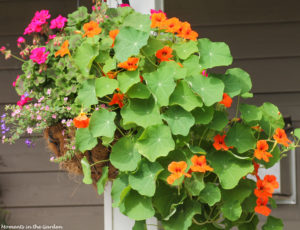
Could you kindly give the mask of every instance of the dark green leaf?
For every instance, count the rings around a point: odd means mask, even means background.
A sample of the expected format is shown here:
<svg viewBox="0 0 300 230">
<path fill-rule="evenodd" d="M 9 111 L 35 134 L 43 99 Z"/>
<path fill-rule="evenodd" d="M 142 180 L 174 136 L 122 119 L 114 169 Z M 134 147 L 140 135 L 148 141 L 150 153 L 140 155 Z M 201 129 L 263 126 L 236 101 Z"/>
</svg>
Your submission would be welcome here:
<svg viewBox="0 0 300 230">
<path fill-rule="evenodd" d="M 102 173 L 101 177 L 96 184 L 97 186 L 97 191 L 99 195 L 103 195 L 102 194 L 104 191 L 105 186 L 107 181 L 108 181 L 108 166 L 106 166 L 102 168 Z"/>
<path fill-rule="evenodd" d="M 227 116 L 226 112 L 216 111 L 214 114 L 213 120 L 212 121 L 209 126 L 209 128 L 217 131 L 222 131 L 228 123 L 229 122 Z"/>
<path fill-rule="evenodd" d="M 282 230 L 284 226 L 282 220 L 274 217 L 272 216 L 268 216 L 267 222 L 262 226 L 262 229 L 265 230 Z"/>
<path fill-rule="evenodd" d="M 116 113 L 114 112 L 110 112 L 106 109 L 103 109 L 101 108 L 97 111 L 93 112 L 93 113 L 90 119 L 90 123 L 89 128 L 93 136 L 94 137 L 98 137 L 102 136 L 109 137 L 114 137 L 115 129 L 116 131 L 116 126 L 114 122 L 115 116 L 116 118 Z"/>
<path fill-rule="evenodd" d="M 94 104 L 97 104 L 98 102 L 96 95 L 95 82 L 95 80 L 94 79 L 91 79 L 84 81 L 81 88 L 79 89 L 77 98 L 82 105 L 87 108 Z"/>
<path fill-rule="evenodd" d="M 241 117 L 245 122 L 258 121 L 262 118 L 262 114 L 261 110 L 257 107 L 253 105 L 243 104 L 241 105 L 240 105 L 239 109 L 241 113 Z"/>
<path fill-rule="evenodd" d="M 217 185 L 216 185 L 212 183 L 207 183 L 206 182 L 205 187 L 201 192 L 199 198 L 200 196 L 200 201 L 206 203 L 210 206 L 212 207 L 213 205 L 221 200 L 221 194 L 220 190 Z"/>
<path fill-rule="evenodd" d="M 196 109 L 192 111 L 192 113 L 195 118 L 195 123 L 198 124 L 209 124 L 212 120 L 214 116 L 214 108 L 212 107 L 203 107 L 201 108 L 196 108 Z"/>
<path fill-rule="evenodd" d="M 238 220 L 240 217 L 242 213 L 242 209 L 240 204 L 236 199 L 235 201 L 231 201 L 227 202 L 222 205 L 221 210 L 224 216 L 225 217 L 230 220 L 233 221 Z"/>
<path fill-rule="evenodd" d="M 139 75 L 139 71 L 124 71 L 126 72 L 121 72 L 118 76 L 119 86 L 120 90 L 124 93 L 126 93 L 129 88 L 140 81 Z"/>
<path fill-rule="evenodd" d="M 130 88 L 127 92 L 127 96 L 131 97 L 129 98 L 134 98 L 145 99 L 149 98 L 151 94 L 146 85 L 142 83 L 140 83 L 140 82 L 136 84 L 131 87 Z"/>
<path fill-rule="evenodd" d="M 204 189 L 205 185 L 203 179 L 204 174 L 202 173 L 192 173 L 192 177 L 190 178 L 186 178 L 184 182 L 184 187 L 186 188 L 190 195 L 195 196 L 199 196 L 200 192 Z"/>
<path fill-rule="evenodd" d="M 97 78 L 95 82 L 96 91 L 96 95 L 99 97 L 103 97 L 107 95 L 112 94 L 117 87 L 118 89 L 118 81 L 114 79 L 110 79 L 106 77 L 100 77 L 102 78 Z"/>
<path fill-rule="evenodd" d="M 80 128 L 76 130 L 76 148 L 80 150 L 83 153 L 88 150 L 90 150 L 94 148 L 98 143 L 97 138 L 92 136 L 92 135 L 89 130 L 89 128 Z"/>
</svg>

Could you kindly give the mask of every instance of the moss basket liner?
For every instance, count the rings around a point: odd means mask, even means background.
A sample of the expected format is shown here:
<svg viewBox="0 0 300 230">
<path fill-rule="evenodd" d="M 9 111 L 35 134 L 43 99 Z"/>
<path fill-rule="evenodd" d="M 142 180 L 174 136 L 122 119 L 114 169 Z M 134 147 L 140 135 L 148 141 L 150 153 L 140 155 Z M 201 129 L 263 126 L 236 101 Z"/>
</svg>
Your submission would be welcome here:
<svg viewBox="0 0 300 230">
<path fill-rule="evenodd" d="M 81 160 L 85 155 L 90 163 L 88 164 L 92 165 L 91 169 L 93 182 L 94 186 L 101 177 L 102 173 L 102 167 L 107 166 L 109 167 L 109 179 L 115 179 L 118 173 L 118 170 L 112 166 L 110 162 L 97 163 L 97 164 L 93 165 L 95 162 L 103 161 L 104 160 L 108 160 L 111 151 L 112 150 L 108 147 L 103 146 L 100 141 L 91 151 L 87 151 L 83 154 L 78 152 L 74 157 L 69 160 L 60 163 L 60 168 L 67 171 L 71 174 L 79 175 L 83 175 L 81 164 Z M 44 137 L 46 140 L 49 148 L 57 157 L 61 157 L 65 155 L 68 149 L 65 146 L 65 138 L 71 138 L 71 139 L 75 138 L 75 128 L 72 129 L 70 133 L 67 137 L 63 135 L 64 128 L 62 124 L 58 124 L 47 128 L 44 132 Z M 116 140 L 111 144 L 113 144 L 117 141 L 117 137 Z"/>
</svg>

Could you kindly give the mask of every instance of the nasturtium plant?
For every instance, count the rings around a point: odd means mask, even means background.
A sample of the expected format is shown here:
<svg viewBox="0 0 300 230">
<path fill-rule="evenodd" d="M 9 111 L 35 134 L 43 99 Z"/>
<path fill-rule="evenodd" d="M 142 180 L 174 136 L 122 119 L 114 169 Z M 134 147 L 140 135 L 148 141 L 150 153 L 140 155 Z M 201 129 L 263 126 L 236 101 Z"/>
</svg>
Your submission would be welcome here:
<svg viewBox="0 0 300 230">
<path fill-rule="evenodd" d="M 13 84 L 21 97 L 17 105 L 6 106 L 6 113 L 1 116 L 2 141 L 12 143 L 24 134 L 30 135 L 44 130 L 58 154 L 52 161 L 64 164 L 78 163 L 76 170 L 82 172 L 84 184 L 94 184 L 99 194 L 103 193 L 107 181 L 112 180 L 112 206 L 119 209 L 123 214 L 136 221 L 133 230 L 147 229 L 146 219 L 156 217 L 161 223 L 161 229 L 169 230 L 224 229 L 257 229 L 258 221 L 257 213 L 268 216 L 267 222 L 263 225 L 263 229 L 283 229 L 282 220 L 270 216 L 271 210 L 267 204 L 274 206 L 272 195 L 279 185 L 274 175 L 260 176 L 259 167 L 270 168 L 292 149 L 300 146 L 300 128 L 290 134 L 285 132 L 283 117 L 276 106 L 268 102 L 258 106 L 249 104 L 244 99 L 254 96 L 251 92 L 252 84 L 250 76 L 244 69 L 230 68 L 222 72 L 213 68 L 230 66 L 233 60 L 228 45 L 205 38 L 199 38 L 188 22 L 182 22 L 177 17 L 168 18 L 164 12 L 152 10 L 151 15 L 144 15 L 127 6 L 111 9 L 98 0 L 91 13 L 84 7 L 80 7 L 66 18 L 61 16 L 47 22 L 51 16 L 48 10 L 38 11 L 23 34 L 34 35 L 33 46 L 21 36 L 18 40 L 22 58 L 15 57 L 23 62 L 22 73 Z M 8 58 L 12 56 L 11 51 L 1 46 L 0 52 Z M 58 142 L 59 135 L 63 141 L 63 146 Z M 26 140 L 27 145 L 32 146 L 31 140 Z M 233 101 L 238 101 L 233 109 Z"/>
</svg>

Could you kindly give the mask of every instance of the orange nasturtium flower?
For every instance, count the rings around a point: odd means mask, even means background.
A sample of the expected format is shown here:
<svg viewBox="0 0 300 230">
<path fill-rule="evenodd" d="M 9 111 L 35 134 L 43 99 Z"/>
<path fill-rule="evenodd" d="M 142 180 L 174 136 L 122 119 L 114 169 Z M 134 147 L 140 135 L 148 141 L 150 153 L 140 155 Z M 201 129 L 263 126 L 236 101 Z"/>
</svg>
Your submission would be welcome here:
<svg viewBox="0 0 300 230">
<path fill-rule="evenodd" d="M 271 192 L 269 193 L 273 193 L 275 189 L 279 188 L 279 182 L 278 184 L 276 176 L 272 175 L 266 175 L 264 178 L 263 182 L 265 190 Z"/>
<path fill-rule="evenodd" d="M 207 166 L 206 157 L 204 156 L 200 156 L 194 155 L 191 159 L 191 161 L 193 164 L 190 169 L 191 169 L 192 172 L 198 172 L 205 173 L 207 171 L 213 171 L 213 167 L 212 169 L 208 164 Z"/>
<path fill-rule="evenodd" d="M 118 104 L 121 109 L 124 105 L 124 101 L 123 103 L 124 98 L 124 94 L 120 93 L 116 93 L 112 96 L 114 97 L 112 98 L 110 103 L 108 104 L 111 105 Z"/>
<path fill-rule="evenodd" d="M 163 22 L 167 19 L 166 15 L 162 12 L 158 13 L 155 13 L 151 15 L 151 28 L 161 28 L 163 24 Z"/>
<path fill-rule="evenodd" d="M 272 194 L 273 190 L 269 188 L 271 187 L 266 187 L 266 185 L 263 180 L 259 179 L 258 179 L 256 184 L 257 188 L 254 191 L 255 196 L 259 198 L 263 198 L 268 199 L 268 197 L 272 197 Z"/>
<path fill-rule="evenodd" d="M 261 160 L 262 158 L 265 162 L 269 162 L 269 157 L 273 157 L 271 153 L 267 152 L 267 151 L 269 148 L 269 146 L 266 140 L 259 140 L 257 143 L 257 148 L 255 150 L 254 155 L 257 159 Z"/>
<path fill-rule="evenodd" d="M 181 23 L 178 18 L 174 17 L 171 18 L 166 20 L 162 23 L 161 29 L 162 28 L 163 30 L 164 28 L 166 32 L 175 33 L 177 32 L 181 25 Z"/>
<path fill-rule="evenodd" d="M 134 71 L 138 68 L 139 58 L 131 57 L 126 61 L 118 64 L 119 69 L 120 68 L 127 69 L 129 71 Z"/>
<path fill-rule="evenodd" d="M 232 103 L 232 99 L 227 93 L 223 93 L 223 97 L 222 101 L 219 102 L 219 104 L 223 104 L 225 107 L 230 108 Z"/>
<path fill-rule="evenodd" d="M 115 39 L 119 32 L 119 30 L 117 29 L 115 30 L 111 30 L 109 33 L 110 38 L 113 40 L 112 46 L 111 46 L 113 49 L 114 45 Z"/>
<path fill-rule="evenodd" d="M 213 145 L 216 150 L 221 150 L 221 149 L 226 151 L 230 149 L 229 148 L 225 143 L 225 139 L 226 135 L 221 136 L 219 133 L 218 136 L 217 134 L 214 138 L 214 142 Z"/>
<path fill-rule="evenodd" d="M 187 163 L 183 161 L 177 162 L 172 161 L 168 166 L 168 171 L 172 173 L 171 174 L 167 179 L 168 184 L 172 184 L 174 183 L 176 179 L 178 179 L 182 176 L 191 177 L 191 175 L 187 173 L 185 173 L 185 171 L 187 168 Z"/>
<path fill-rule="evenodd" d="M 172 48 L 171 48 L 168 46 L 164 46 L 164 47 L 156 52 L 156 56 L 159 60 L 159 62 L 168 61 L 173 57 L 172 52 L 173 52 Z"/>
<path fill-rule="evenodd" d="M 269 216 L 271 212 L 271 209 L 266 206 L 268 202 L 268 199 L 266 198 L 258 198 L 256 202 L 255 212 L 261 214 L 265 216 Z"/>
<path fill-rule="evenodd" d="M 273 136 L 273 137 L 277 142 L 278 143 L 283 145 L 287 147 L 290 145 L 288 144 L 292 142 L 288 139 L 286 134 L 284 130 L 279 128 L 277 128 L 274 135 Z"/>
<path fill-rule="evenodd" d="M 84 33 L 83 37 L 87 36 L 88 37 L 94 37 L 96 35 L 100 34 L 102 30 L 99 26 L 99 24 L 98 23 L 94 21 L 90 21 L 89 23 L 84 24 L 83 28 L 85 32 L 85 35 Z"/>
<path fill-rule="evenodd" d="M 77 128 L 87 128 L 89 125 L 90 120 L 86 115 L 85 113 L 80 113 L 79 116 L 75 117 L 73 120 L 74 126 Z"/>
<path fill-rule="evenodd" d="M 71 55 L 69 49 L 68 50 L 69 45 L 69 41 L 68 40 L 64 41 L 64 42 L 61 47 L 60 50 L 59 50 L 55 53 L 55 57 L 59 56 L 59 54 L 62 58 L 63 57 L 67 54 L 70 56 Z"/>
<path fill-rule="evenodd" d="M 177 31 L 179 37 L 181 37 L 185 39 L 196 41 L 198 37 L 198 33 L 192 30 L 190 24 L 187 22 L 182 22 L 180 26 Z"/>
</svg>

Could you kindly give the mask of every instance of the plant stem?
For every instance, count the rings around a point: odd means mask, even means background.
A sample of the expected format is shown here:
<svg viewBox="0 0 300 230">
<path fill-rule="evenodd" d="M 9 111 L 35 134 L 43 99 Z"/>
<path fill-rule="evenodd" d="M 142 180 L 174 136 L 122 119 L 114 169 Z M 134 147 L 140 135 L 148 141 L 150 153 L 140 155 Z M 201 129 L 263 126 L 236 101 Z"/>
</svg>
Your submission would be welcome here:
<svg viewBox="0 0 300 230">
<path fill-rule="evenodd" d="M 104 160 L 98 161 L 90 165 L 91 166 L 93 166 L 97 164 L 108 162 L 111 160 L 108 159 Z"/>
<path fill-rule="evenodd" d="M 145 57 L 149 60 L 150 63 L 156 67 L 158 67 L 145 53 L 142 48 L 141 51 Z"/>
<path fill-rule="evenodd" d="M 11 53 L 11 57 L 15 58 L 15 59 L 20 61 L 24 63 L 26 61 L 22 59 L 12 54 Z"/>
<path fill-rule="evenodd" d="M 240 103 L 240 96 L 239 94 L 238 98 L 236 110 L 235 118 L 238 118 L 238 115 Z M 235 120 L 235 122 L 236 122 L 236 121 Z"/>
</svg>

